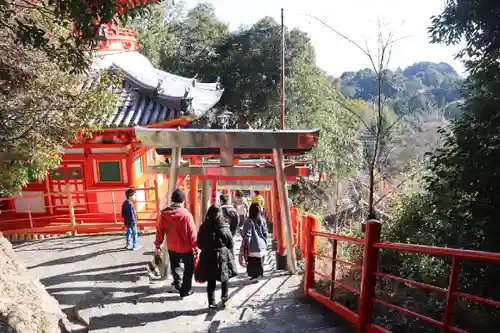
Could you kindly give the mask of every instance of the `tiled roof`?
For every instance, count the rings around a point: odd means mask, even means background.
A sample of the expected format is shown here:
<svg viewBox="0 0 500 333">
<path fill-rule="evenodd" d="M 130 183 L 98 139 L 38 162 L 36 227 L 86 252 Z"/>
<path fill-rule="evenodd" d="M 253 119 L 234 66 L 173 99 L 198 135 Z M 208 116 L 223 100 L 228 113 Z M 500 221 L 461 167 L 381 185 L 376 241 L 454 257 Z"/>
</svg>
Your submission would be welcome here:
<svg viewBox="0 0 500 333">
<path fill-rule="evenodd" d="M 120 93 L 122 102 L 110 118 L 105 121 L 103 125 L 109 127 L 125 127 L 144 126 L 166 120 L 170 120 L 183 115 L 189 115 L 199 118 L 214 106 L 219 100 L 224 90 L 216 83 L 201 83 L 191 79 L 164 72 L 154 68 L 144 56 L 136 52 L 127 52 L 125 53 L 111 54 L 100 58 L 95 64 L 95 75 L 89 81 L 85 88 L 91 88 L 96 79 L 98 71 L 112 66 L 121 70 L 125 76 L 124 87 L 116 93 Z"/>
<path fill-rule="evenodd" d="M 143 126 L 160 122 L 160 121 L 173 119 L 181 116 L 185 113 L 176 108 L 170 107 L 163 100 L 152 98 L 143 93 L 127 82 L 121 92 L 122 103 L 105 123 L 104 125 L 108 127 L 133 127 L 139 125 Z"/>
</svg>

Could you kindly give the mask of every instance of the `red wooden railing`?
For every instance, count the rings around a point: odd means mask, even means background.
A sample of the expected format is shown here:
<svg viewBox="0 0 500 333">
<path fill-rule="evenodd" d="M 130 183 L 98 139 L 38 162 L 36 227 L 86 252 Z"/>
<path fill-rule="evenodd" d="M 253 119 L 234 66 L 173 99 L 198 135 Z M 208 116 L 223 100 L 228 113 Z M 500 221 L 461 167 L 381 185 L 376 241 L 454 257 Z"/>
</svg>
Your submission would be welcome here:
<svg viewBox="0 0 500 333">
<path fill-rule="evenodd" d="M 415 316 L 429 323 L 439 326 L 443 333 L 453 332 L 462 333 L 468 333 L 452 325 L 451 320 L 453 305 L 458 297 L 493 306 L 500 307 L 500 302 L 493 300 L 460 292 L 458 290 L 461 261 L 465 259 L 500 263 L 500 253 L 495 253 L 408 244 L 392 243 L 380 241 L 381 229 L 381 223 L 374 220 L 367 221 L 364 227 L 364 239 L 349 237 L 337 234 L 317 231 L 314 227 L 316 223 L 309 216 L 306 220 L 305 232 L 306 238 L 306 267 L 304 281 L 305 295 L 314 298 L 356 326 L 356 333 L 389 333 L 391 332 L 373 323 L 373 305 L 378 304 L 392 309 L 403 314 Z M 445 256 L 452 257 L 452 262 L 448 288 L 442 288 L 428 284 L 414 281 L 388 274 L 381 273 L 378 269 L 380 249 L 394 250 L 407 253 L 418 253 L 436 256 Z M 405 283 L 412 286 L 419 287 L 446 295 L 446 305 L 444 315 L 441 321 L 426 316 L 402 307 L 397 306 L 378 299 L 375 294 L 377 277 Z M 326 238 L 333 241 L 332 272 L 330 277 L 315 271 L 316 244 L 315 239 L 320 237 Z M 364 246 L 362 266 L 337 259 L 337 242 L 345 242 Z M 335 279 L 336 263 L 342 264 L 361 269 L 361 290 L 354 288 Z M 333 297 L 336 285 L 360 296 L 359 304 L 357 312 L 352 311 L 343 305 L 335 301 Z M 315 276 L 320 276 L 330 281 L 330 297 L 321 294 L 313 288 Z"/>
<path fill-rule="evenodd" d="M 27 202 L 27 212 L 20 213 L 16 211 L 15 204 L 7 205 L 14 208 L 1 211 L 0 216 L 0 232 L 6 236 L 50 235 L 55 234 L 100 233 L 122 231 L 124 227 L 121 212 L 122 201 L 116 198 L 117 193 L 123 194 L 128 187 L 120 188 L 74 191 L 69 190 L 59 193 L 28 195 L 5 198 L 0 198 L 0 202 L 22 200 Z M 160 201 L 157 182 L 155 180 L 154 187 L 143 187 L 133 188 L 137 193 L 141 193 L 145 200 L 134 200 L 135 205 L 143 207 L 137 209 L 137 225 L 140 230 L 155 230 L 160 210 Z M 93 201 L 87 200 L 80 203 L 74 198 L 92 193 L 104 193 L 109 194 L 110 200 Z M 39 199 L 43 204 L 44 213 L 35 212 L 30 205 L 30 199 Z M 87 208 L 92 205 L 100 205 L 105 208 L 92 212 Z M 62 204 L 54 204 L 53 198 L 66 201 Z"/>
</svg>

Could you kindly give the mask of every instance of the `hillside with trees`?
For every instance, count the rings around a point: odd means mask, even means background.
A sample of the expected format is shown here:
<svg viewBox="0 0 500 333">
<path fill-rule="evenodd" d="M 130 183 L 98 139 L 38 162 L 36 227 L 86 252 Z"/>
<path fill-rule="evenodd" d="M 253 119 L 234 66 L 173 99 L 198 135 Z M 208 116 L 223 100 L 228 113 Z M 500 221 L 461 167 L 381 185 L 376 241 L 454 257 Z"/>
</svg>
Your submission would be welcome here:
<svg viewBox="0 0 500 333">
<path fill-rule="evenodd" d="M 498 177 L 500 170 L 495 156 L 500 155 L 498 134 L 500 119 L 498 115 L 500 84 L 500 71 L 498 66 L 500 45 L 498 14 L 500 8 L 497 3 L 480 2 L 467 0 L 446 1 L 444 11 L 431 19 L 429 32 L 432 42 L 454 45 L 466 41 L 458 55 L 466 67 L 468 76 L 462 91 L 463 100 L 460 113 L 455 115 L 449 125 L 439 130 L 441 140 L 432 156 L 414 176 L 409 186 L 395 194 L 384 208 L 388 214 L 380 214 L 376 217 L 383 221 L 382 236 L 385 241 L 477 250 L 499 253 L 498 235 L 500 230 L 497 220 L 499 204 L 497 193 L 500 189 Z M 388 251 L 381 255 L 380 269 L 386 273 L 445 288 L 450 282 L 451 258 L 419 254 L 399 253 Z M 443 318 L 446 300 L 420 289 L 380 280 L 378 292 L 387 302 L 439 320 Z M 493 302 L 500 302 L 500 289 L 498 285 L 499 264 L 465 260 L 460 263 L 460 292 L 475 295 Z M 477 333 L 494 331 L 500 324 L 500 312 L 498 306 L 489 306 L 487 301 L 477 302 L 467 298 L 457 298 L 453 311 L 452 325 L 462 331 Z M 404 333 L 418 332 L 433 333 L 443 329 L 427 323 L 414 316 L 403 316 L 394 312 L 376 309 L 376 322 L 393 332 Z M 387 75 L 367 74 L 376 80 L 375 96 L 366 97 L 376 101 L 392 91 L 392 72 Z M 342 250 L 343 255 L 353 262 L 359 262 L 361 254 L 356 248 L 345 246 Z M 354 223 L 342 230 L 349 235 L 361 236 L 359 224 Z M 344 282 L 359 283 L 360 276 L 353 270 L 344 276 Z M 352 296 L 342 296 L 348 306 L 354 304 Z M 377 107 L 379 117 L 391 109 Z M 366 219 L 366 215 L 358 215 L 358 223 Z"/>
<path fill-rule="evenodd" d="M 286 128 L 321 128 L 320 142 L 306 161 L 328 176 L 326 181 L 302 180 L 291 189 L 291 197 L 302 212 L 312 212 L 323 218 L 323 229 L 360 237 L 360 223 L 371 217 L 383 221 L 383 239 L 389 241 L 500 252 L 498 217 L 500 213 L 500 167 L 495 156 L 499 155 L 500 49 L 500 6 L 493 1 L 451 0 L 446 2 L 444 11 L 430 22 L 429 34 L 433 42 L 451 44 L 466 42 L 458 57 L 463 60 L 469 75 L 465 83 L 448 64 L 421 62 L 395 72 L 388 69 L 393 38 L 380 38 L 377 50 L 368 50 L 350 40 L 371 62 L 371 68 L 343 74 L 339 80 L 330 77 L 316 65 L 314 48 L 307 33 L 296 28 L 286 30 Z M 28 181 L 30 173 L 41 177 L 57 164 L 68 139 L 85 124 L 87 118 L 105 114 L 115 102 L 104 83 L 91 92 L 75 89 L 83 78 L 73 72 L 84 72 L 89 59 L 67 63 L 72 54 L 80 55 L 97 41 L 84 23 L 95 17 L 111 17 L 116 14 L 110 1 L 107 5 L 89 14 L 80 12 L 84 6 L 65 11 L 55 10 L 51 23 L 58 23 L 66 29 L 68 21 L 75 21 L 80 35 L 88 39 L 65 39 L 59 26 L 51 27 L 45 21 L 3 5 L 3 20 L 18 29 L 1 31 L 3 52 L 0 56 L 0 93 L 1 153 L 17 152 L 28 158 L 7 163 L 1 171 L 0 194 L 13 193 Z M 233 31 L 216 16 L 213 6 L 202 3 L 189 10 L 165 2 L 127 20 L 129 26 L 137 30 L 144 54 L 163 70 L 208 81 L 219 80 L 226 90 L 215 110 L 195 125 L 202 127 L 211 122 L 219 111 L 231 111 L 233 127 L 243 121 L 255 128 L 276 128 L 278 124 L 281 29 L 276 21 L 267 17 Z M 451 264 L 447 258 L 383 252 L 380 267 L 383 272 L 447 288 Z M 441 319 L 445 308 L 445 301 L 417 288 L 383 282 L 379 293 L 390 303 Z M 500 302 L 499 268 L 464 260 L 461 266 L 460 291 Z M 473 333 L 490 332 L 500 325 L 500 312 L 462 299 L 457 302 L 454 325 Z M 401 319 L 391 312 L 376 312 L 377 322 L 394 333 L 434 333 L 443 327 L 430 327 L 410 316 Z M 361 252 L 343 246 L 340 252 L 349 262 L 359 262 Z M 354 272 L 346 270 L 343 282 L 360 282 Z M 343 35 L 327 24 L 323 24 L 333 35 Z M 328 249 L 328 244 L 321 244 L 321 251 Z"/>
<path fill-rule="evenodd" d="M 460 91 L 464 81 L 448 63 L 418 62 L 404 69 L 399 68 L 395 71 L 388 70 L 382 88 L 384 96 L 397 114 L 403 114 L 412 111 L 433 108 L 441 109 L 446 118 L 451 119 L 456 118 L 459 111 L 457 105 L 462 99 Z M 375 72 L 368 68 L 353 72 L 344 72 L 340 78 L 341 91 L 348 98 L 370 101 L 377 95 L 377 82 Z"/>
<path fill-rule="evenodd" d="M 187 77 L 196 77 L 203 81 L 220 81 L 225 91 L 215 110 L 195 125 L 207 127 L 219 111 L 228 111 L 232 113 L 231 126 L 247 122 L 254 128 L 277 128 L 279 119 L 280 45 L 281 40 L 279 23 L 269 17 L 262 18 L 250 26 L 243 26 L 233 31 L 215 15 L 215 7 L 206 3 L 201 3 L 188 11 L 180 4 L 173 6 L 158 5 L 154 7 L 151 15 L 141 16 L 131 23 L 130 27 L 137 29 L 139 40 L 143 47 L 141 52 L 154 60 L 161 69 Z M 288 128 L 310 128 L 319 127 L 324 130 L 318 147 L 310 157 L 319 170 L 331 173 L 348 173 L 358 164 L 361 153 L 357 115 L 347 111 L 345 98 L 329 84 L 328 77 L 315 63 L 315 52 L 309 36 L 299 29 L 286 29 L 285 36 L 287 45 L 286 64 L 287 104 L 285 121 Z M 342 161 L 335 161 L 333 157 L 340 154 L 352 156 Z"/>
</svg>

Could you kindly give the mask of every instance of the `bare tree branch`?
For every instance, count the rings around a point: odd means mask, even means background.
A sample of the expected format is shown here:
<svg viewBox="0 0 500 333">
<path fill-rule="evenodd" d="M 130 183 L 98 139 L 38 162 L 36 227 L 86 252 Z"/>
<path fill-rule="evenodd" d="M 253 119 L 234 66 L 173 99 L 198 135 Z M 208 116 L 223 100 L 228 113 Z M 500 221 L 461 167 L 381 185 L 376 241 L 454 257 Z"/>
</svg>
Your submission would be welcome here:
<svg viewBox="0 0 500 333">
<path fill-rule="evenodd" d="M 374 107 L 375 113 L 375 124 L 368 126 L 364 119 L 346 105 L 346 103 L 339 102 L 348 112 L 355 114 L 365 127 L 367 131 L 374 136 L 373 142 L 373 149 L 370 154 L 367 154 L 368 162 L 369 186 L 369 218 L 375 218 L 375 205 L 383 199 L 379 198 L 375 203 L 375 191 L 376 179 L 382 171 L 378 166 L 386 163 L 392 149 L 389 149 L 384 157 L 383 153 L 384 138 L 388 138 L 388 134 L 393 128 L 404 116 L 400 116 L 390 125 L 386 126 L 384 119 L 384 110 L 386 99 L 383 93 L 383 86 L 384 80 L 387 80 L 388 68 L 391 58 L 394 44 L 407 36 L 396 39 L 394 32 L 389 32 L 385 37 L 383 33 L 383 25 L 381 21 L 377 21 L 377 48 L 375 56 L 368 46 L 368 41 L 364 39 L 365 48 L 351 38 L 342 33 L 323 20 L 315 16 L 308 14 L 304 15 L 315 20 L 355 47 L 367 57 L 375 73 L 377 84 L 377 94 Z M 385 157 L 385 160 L 381 160 Z"/>
<path fill-rule="evenodd" d="M 374 204 L 375 206 L 385 198 L 390 195 L 394 193 L 394 189 L 398 189 L 410 180 L 411 180 L 425 170 L 425 169 L 426 168 L 422 167 L 404 179 L 396 185 L 392 187 L 392 191 L 391 191 L 384 195 L 379 198 Z"/>
</svg>

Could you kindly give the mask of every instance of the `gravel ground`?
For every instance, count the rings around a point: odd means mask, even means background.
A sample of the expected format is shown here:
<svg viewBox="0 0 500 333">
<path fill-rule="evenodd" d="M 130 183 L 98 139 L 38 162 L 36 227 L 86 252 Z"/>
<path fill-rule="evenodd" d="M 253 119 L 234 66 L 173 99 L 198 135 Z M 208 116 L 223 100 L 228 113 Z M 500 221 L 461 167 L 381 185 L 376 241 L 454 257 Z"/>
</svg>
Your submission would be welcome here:
<svg viewBox="0 0 500 333">
<path fill-rule="evenodd" d="M 240 275 L 230 282 L 231 304 L 225 309 L 217 311 L 207 309 L 205 285 L 194 283 L 195 294 L 183 299 L 171 290 L 170 281 L 152 283 L 146 273 L 146 264 L 152 257 L 154 235 L 144 235 L 139 238 L 142 246 L 138 251 L 123 250 L 124 236 L 105 235 L 52 239 L 15 245 L 16 252 L 33 277 L 40 279 L 50 294 L 58 300 L 62 308 L 73 321 L 76 312 L 81 320 L 88 323 L 88 332 L 142 332 L 153 333 L 160 332 L 189 333 L 205 332 L 234 333 L 315 332 L 346 333 L 351 331 L 338 327 L 339 321 L 329 312 L 301 296 L 301 275 L 292 276 L 274 270 L 274 254 L 269 254 L 266 266 L 266 277 L 256 284 L 248 284 L 243 268 L 239 268 Z"/>
</svg>

